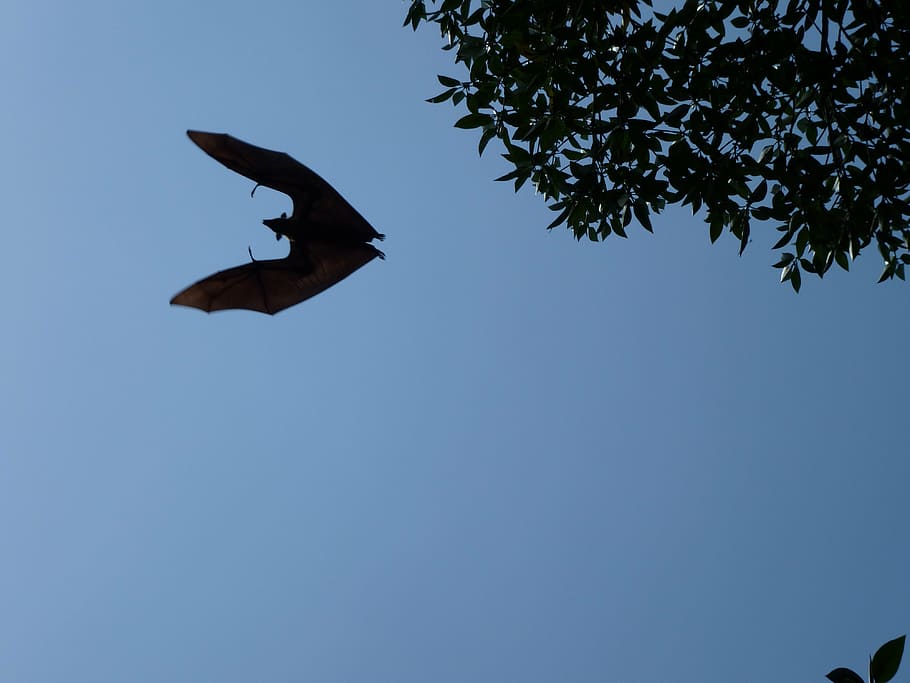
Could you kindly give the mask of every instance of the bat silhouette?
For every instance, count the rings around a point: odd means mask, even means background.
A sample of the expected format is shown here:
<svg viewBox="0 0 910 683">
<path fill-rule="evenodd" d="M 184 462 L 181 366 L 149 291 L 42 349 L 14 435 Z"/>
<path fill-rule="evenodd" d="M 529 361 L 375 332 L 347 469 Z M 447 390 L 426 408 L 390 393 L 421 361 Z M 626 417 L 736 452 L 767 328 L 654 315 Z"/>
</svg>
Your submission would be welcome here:
<svg viewBox="0 0 910 683">
<path fill-rule="evenodd" d="M 317 174 L 287 154 L 258 147 L 226 135 L 189 130 L 187 134 L 191 140 L 210 156 L 232 170 L 254 181 L 253 194 L 260 184 L 289 195 L 293 202 L 293 215 L 263 220 L 264 225 L 274 231 L 277 239 L 285 237 L 290 241 L 290 252 L 284 259 L 256 260 L 249 254 L 252 262 L 215 273 L 186 288 L 171 299 L 171 304 L 197 308 L 207 312 L 228 309 L 245 309 L 273 314 L 316 295 L 340 281 L 376 257 L 384 258 L 384 254 L 368 242 L 383 238 L 336 190 Z"/>
</svg>

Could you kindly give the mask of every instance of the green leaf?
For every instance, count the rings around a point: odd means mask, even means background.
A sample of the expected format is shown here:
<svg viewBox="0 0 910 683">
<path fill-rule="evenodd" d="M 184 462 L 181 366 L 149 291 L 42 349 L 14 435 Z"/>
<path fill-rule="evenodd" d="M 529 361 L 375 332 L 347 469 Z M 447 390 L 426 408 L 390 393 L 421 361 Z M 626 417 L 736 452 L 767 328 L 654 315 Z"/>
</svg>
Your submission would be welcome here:
<svg viewBox="0 0 910 683">
<path fill-rule="evenodd" d="M 499 177 L 495 178 L 495 181 L 505 181 L 512 180 L 521 176 L 529 174 L 529 170 L 522 168 L 518 168 Z"/>
<path fill-rule="evenodd" d="M 768 220 L 772 214 L 771 208 L 759 206 L 752 209 L 751 212 L 752 217 L 758 220 L 763 221 Z M 790 235 L 786 233 L 783 244 L 785 244 L 790 240 Z M 772 247 L 776 249 L 780 247 Z"/>
<path fill-rule="evenodd" d="M 809 243 L 810 231 L 808 227 L 803 227 L 797 235 L 795 247 L 798 255 L 801 256 L 805 253 L 805 250 Z"/>
<path fill-rule="evenodd" d="M 840 267 L 845 271 L 849 271 L 849 260 L 847 254 L 843 251 L 837 251 L 834 256 L 835 260 Z"/>
<path fill-rule="evenodd" d="M 653 228 L 651 223 L 647 206 L 642 202 L 635 202 L 632 207 L 635 217 L 647 231 L 653 233 Z"/>
<path fill-rule="evenodd" d="M 850 669 L 841 667 L 833 670 L 826 675 L 826 678 L 830 680 L 833 683 L 865 683 L 861 677 L 855 672 Z"/>
<path fill-rule="evenodd" d="M 881 646 L 872 658 L 870 670 L 871 683 L 888 683 L 894 676 L 897 672 L 902 658 L 906 636 L 902 636 L 890 641 Z"/>
<path fill-rule="evenodd" d="M 690 104 L 680 104 L 671 111 L 664 115 L 663 119 L 663 123 L 676 127 L 682 120 L 688 112 L 690 108 Z"/>
<path fill-rule="evenodd" d="M 555 219 L 548 225 L 546 229 L 549 230 L 565 222 L 572 208 L 571 206 L 566 206 L 561 212 L 556 219 Z"/>
<path fill-rule="evenodd" d="M 495 128 L 489 127 L 484 130 L 481 136 L 478 147 L 478 152 L 481 157 L 488 143 L 495 135 Z"/>
<path fill-rule="evenodd" d="M 454 127 L 458 128 L 467 129 L 478 128 L 494 124 L 491 115 L 474 113 L 464 116 L 454 123 Z"/>
<path fill-rule="evenodd" d="M 462 84 L 459 80 L 447 76 L 441 75 L 437 75 L 437 78 L 440 84 L 448 88 L 461 86 Z"/>
<path fill-rule="evenodd" d="M 715 243 L 722 233 L 724 225 L 722 220 L 718 217 L 711 220 L 710 225 L 710 230 L 709 235 L 711 243 Z"/>
<path fill-rule="evenodd" d="M 747 216 L 739 219 L 738 227 L 740 231 L 740 245 L 739 254 L 741 257 L 749 241 L 751 231 L 751 227 Z"/>
<path fill-rule="evenodd" d="M 798 267 L 791 270 L 791 274 L 789 280 L 795 292 L 797 293 L 800 291 L 801 283 L 801 273 Z"/>
<path fill-rule="evenodd" d="M 794 259 L 794 255 L 790 253 L 784 253 L 779 261 L 775 263 L 772 267 L 777 268 L 783 268 L 790 264 Z M 783 276 L 782 279 L 783 282 Z"/>
<path fill-rule="evenodd" d="M 748 199 L 750 203 L 754 202 L 758 202 L 762 201 L 765 197 L 767 193 L 768 185 L 767 180 L 762 180 L 752 193 L 750 195 Z"/>
<path fill-rule="evenodd" d="M 424 100 L 429 103 L 440 103 L 445 101 L 451 98 L 453 94 L 457 91 L 454 87 L 441 93 L 433 97 Z"/>
</svg>

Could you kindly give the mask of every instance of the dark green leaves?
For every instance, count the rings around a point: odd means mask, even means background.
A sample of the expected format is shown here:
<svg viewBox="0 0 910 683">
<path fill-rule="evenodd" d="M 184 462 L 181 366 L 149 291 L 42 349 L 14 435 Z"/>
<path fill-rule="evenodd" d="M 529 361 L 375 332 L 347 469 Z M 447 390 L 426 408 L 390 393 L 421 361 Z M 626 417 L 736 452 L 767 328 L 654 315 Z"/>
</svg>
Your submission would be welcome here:
<svg viewBox="0 0 910 683">
<path fill-rule="evenodd" d="M 882 645 L 870 660 L 870 683 L 887 683 L 897 674 L 902 657 L 905 641 L 905 636 L 901 636 Z M 864 683 L 862 677 L 851 669 L 845 668 L 836 668 L 825 676 L 833 683 Z"/>
<path fill-rule="evenodd" d="M 520 187 L 530 180 L 557 216 L 550 227 L 565 223 L 577 238 L 602 239 L 614 233 L 623 237 L 632 220 L 651 231 L 651 216 L 670 203 L 686 205 L 705 218 L 712 243 L 731 232 L 742 254 L 762 223 L 779 230 L 773 249 L 787 249 L 778 262 L 782 280 L 799 291 L 802 271 L 822 277 L 835 263 L 843 271 L 874 240 L 883 259 L 882 279 L 903 278 L 910 259 L 910 109 L 906 76 L 910 71 L 910 38 L 902 3 L 869 3 L 840 0 L 791 0 L 774 3 L 704 0 L 683 0 L 667 14 L 648 12 L 651 0 L 412 0 L 404 24 L 435 23 L 465 73 L 463 80 L 439 75 L 444 91 L 428 100 L 466 106 L 455 127 L 479 130 L 479 152 L 497 139 L 512 170 L 499 178 Z"/>
</svg>

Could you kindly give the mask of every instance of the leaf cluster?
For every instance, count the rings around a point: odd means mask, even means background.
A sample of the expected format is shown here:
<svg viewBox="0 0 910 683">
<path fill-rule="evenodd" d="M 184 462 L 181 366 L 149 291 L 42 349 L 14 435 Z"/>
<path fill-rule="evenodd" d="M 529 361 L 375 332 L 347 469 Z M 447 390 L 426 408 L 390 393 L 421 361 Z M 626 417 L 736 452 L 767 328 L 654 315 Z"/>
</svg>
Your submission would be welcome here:
<svg viewBox="0 0 910 683">
<path fill-rule="evenodd" d="M 632 219 L 651 231 L 651 215 L 671 204 L 687 205 L 705 217 L 712 243 L 726 230 L 736 237 L 743 253 L 755 223 L 768 223 L 780 233 L 774 248 L 784 250 L 775 266 L 798 292 L 803 271 L 823 276 L 834 263 L 848 271 L 851 260 L 875 240 L 885 265 L 880 279 L 904 278 L 910 247 L 910 4 L 888 0 L 685 0 L 665 14 L 652 10 L 650 0 L 428 0 L 412 0 L 404 23 L 416 29 L 422 22 L 437 24 L 457 62 L 466 66 L 465 77 L 438 76 L 444 90 L 428 101 L 453 103 L 467 110 L 454 125 L 479 131 L 479 152 L 497 138 L 512 169 L 500 178 L 519 189 L 529 180 L 556 214 L 550 228 L 566 223 L 578 239 L 602 240 L 612 233 L 625 237 Z"/>
<path fill-rule="evenodd" d="M 906 636 L 901 636 L 882 645 L 870 659 L 869 668 L 869 683 L 888 683 L 897 673 L 903 654 Z M 826 675 L 831 683 L 864 683 L 862 677 L 854 671 L 848 668 L 841 667 L 833 670 Z"/>
</svg>

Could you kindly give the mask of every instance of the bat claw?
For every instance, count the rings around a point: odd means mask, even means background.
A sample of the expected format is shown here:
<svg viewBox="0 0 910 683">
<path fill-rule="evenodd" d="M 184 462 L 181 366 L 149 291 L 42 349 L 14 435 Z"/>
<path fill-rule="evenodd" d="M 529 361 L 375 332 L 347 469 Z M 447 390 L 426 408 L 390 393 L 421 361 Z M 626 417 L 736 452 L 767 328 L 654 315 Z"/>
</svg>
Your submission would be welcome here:
<svg viewBox="0 0 910 683">
<path fill-rule="evenodd" d="M 254 197 L 255 192 L 261 185 L 260 183 L 256 183 L 256 184 L 252 190 L 251 193 L 251 198 Z"/>
<path fill-rule="evenodd" d="M 251 261 L 255 263 L 257 260 L 253 257 L 251 249 L 251 246 L 248 246 L 248 252 L 251 259 Z"/>
</svg>

